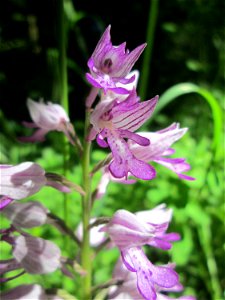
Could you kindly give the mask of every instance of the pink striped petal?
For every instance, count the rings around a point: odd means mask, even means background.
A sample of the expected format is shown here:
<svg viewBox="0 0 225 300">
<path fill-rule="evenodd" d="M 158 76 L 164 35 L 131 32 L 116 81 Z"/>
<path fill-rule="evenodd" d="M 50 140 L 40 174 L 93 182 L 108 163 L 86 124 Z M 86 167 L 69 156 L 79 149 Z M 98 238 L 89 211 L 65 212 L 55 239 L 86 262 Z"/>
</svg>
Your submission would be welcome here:
<svg viewBox="0 0 225 300">
<path fill-rule="evenodd" d="M 139 127 L 143 125 L 146 120 L 149 119 L 154 110 L 156 104 L 158 100 L 158 96 L 156 96 L 156 97 L 150 100 L 136 104 L 127 108 L 127 112 L 122 112 L 122 113 L 118 110 L 120 109 L 119 105 L 116 107 L 117 111 L 116 113 L 114 107 L 112 110 L 113 116 L 113 124 L 114 124 L 116 128 L 124 129 L 132 131 L 136 131 Z"/>
</svg>

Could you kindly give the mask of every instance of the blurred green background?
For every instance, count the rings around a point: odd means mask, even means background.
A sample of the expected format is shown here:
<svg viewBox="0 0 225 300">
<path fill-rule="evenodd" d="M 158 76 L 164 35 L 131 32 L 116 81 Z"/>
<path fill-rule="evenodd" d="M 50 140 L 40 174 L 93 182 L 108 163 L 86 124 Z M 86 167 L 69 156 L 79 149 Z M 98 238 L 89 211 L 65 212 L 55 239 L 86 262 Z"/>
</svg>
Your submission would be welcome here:
<svg viewBox="0 0 225 300">
<path fill-rule="evenodd" d="M 99 1 L 73 1 L 65 0 L 67 42 L 69 97 L 69 115 L 78 133 L 82 137 L 84 114 L 84 101 L 90 88 L 85 79 L 87 68 L 87 61 L 104 29 L 111 23 L 111 35 L 114 46 L 126 41 L 130 50 L 147 41 L 148 45 L 135 67 L 141 71 L 138 88 L 142 100 L 149 99 L 159 93 L 160 98 L 156 112 L 144 129 L 152 131 L 162 129 L 175 121 L 180 123 L 182 127 L 188 127 L 189 131 L 175 146 L 177 157 L 185 157 L 192 167 L 189 175 L 197 179 L 193 182 L 180 181 L 172 172 L 156 165 L 157 178 L 149 182 L 140 181 L 134 185 L 129 186 L 111 183 L 108 189 L 108 194 L 95 203 L 93 216 L 111 216 L 118 208 L 124 208 L 133 212 L 152 208 L 161 203 L 165 203 L 174 209 L 174 217 L 169 231 L 178 231 L 182 237 L 167 254 L 159 251 L 149 251 L 149 258 L 160 263 L 175 262 L 185 289 L 185 293 L 194 295 L 200 300 L 215 300 L 224 299 L 225 277 L 224 232 L 224 133 L 222 128 L 224 111 L 224 62 L 225 58 L 224 35 L 224 0 L 188 0 L 116 1 L 103 3 Z M 23 127 L 20 122 L 30 120 L 25 101 L 29 97 L 36 100 L 40 98 L 60 103 L 59 38 L 60 33 L 59 18 L 59 1 L 48 0 L 44 1 L 9 0 L 0 2 L 0 98 L 1 102 L 0 119 L 1 130 L 0 137 L 1 145 L 0 154 L 1 164 L 13 164 L 30 160 L 37 162 L 49 172 L 62 172 L 63 160 L 60 139 L 62 134 L 51 132 L 43 144 L 22 144 L 16 141 L 18 136 L 27 135 L 31 132 Z M 3 290 L 25 282 L 37 282 L 47 289 L 51 288 L 62 289 L 73 295 L 79 286 L 74 280 L 63 278 L 58 271 L 45 276 L 35 276 L 25 275 L 3 286 Z M 110 279 L 112 268 L 118 256 L 117 250 L 108 250 L 96 255 L 94 279 L 95 285 Z M 54 240 L 63 251 L 63 256 L 78 257 L 78 249 L 73 242 L 67 241 L 66 247 L 62 236 L 49 225 L 32 230 L 32 234 Z M 63 218 L 63 196 L 50 188 L 46 188 L 31 198 L 39 200 L 53 212 Z M 74 230 L 79 222 L 81 210 L 79 196 L 74 193 L 70 195 L 68 224 Z M 71 147 L 69 178 L 80 184 L 81 172 L 78 154 Z M 105 156 L 105 152 L 93 145 L 93 166 Z M 7 248 L 2 244 L 2 258 L 7 258 Z M 101 174 L 97 174 L 94 183 L 96 184 Z M 99 294 L 95 299 L 103 299 Z M 4 226 L 7 220 L 1 219 Z"/>
</svg>

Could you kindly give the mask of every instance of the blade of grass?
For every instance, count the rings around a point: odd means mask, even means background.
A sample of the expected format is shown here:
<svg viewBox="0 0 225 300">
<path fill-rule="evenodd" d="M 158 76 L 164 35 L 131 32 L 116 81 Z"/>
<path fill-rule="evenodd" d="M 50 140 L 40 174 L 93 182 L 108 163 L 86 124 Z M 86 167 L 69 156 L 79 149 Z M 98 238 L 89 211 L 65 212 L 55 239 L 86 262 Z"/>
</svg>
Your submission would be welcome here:
<svg viewBox="0 0 225 300">
<path fill-rule="evenodd" d="M 222 127 L 223 121 L 221 108 L 217 100 L 212 93 L 201 87 L 195 84 L 191 83 L 180 83 L 173 86 L 164 92 L 161 96 L 157 106 L 154 112 L 154 115 L 158 113 L 166 106 L 177 98 L 186 94 L 195 93 L 201 96 L 203 100 L 205 100 L 211 109 L 213 121 L 213 136 L 212 149 L 215 151 L 216 157 L 219 152 L 219 149 L 222 137 Z"/>
<path fill-rule="evenodd" d="M 150 66 L 154 41 L 155 30 L 158 14 L 158 10 L 159 0 L 151 0 L 150 8 L 149 12 L 148 23 L 147 28 L 146 41 L 148 45 L 144 52 L 144 55 L 142 67 L 140 81 L 140 85 L 139 92 L 141 99 L 145 100 L 147 93 L 148 83 L 150 76 Z"/>
</svg>

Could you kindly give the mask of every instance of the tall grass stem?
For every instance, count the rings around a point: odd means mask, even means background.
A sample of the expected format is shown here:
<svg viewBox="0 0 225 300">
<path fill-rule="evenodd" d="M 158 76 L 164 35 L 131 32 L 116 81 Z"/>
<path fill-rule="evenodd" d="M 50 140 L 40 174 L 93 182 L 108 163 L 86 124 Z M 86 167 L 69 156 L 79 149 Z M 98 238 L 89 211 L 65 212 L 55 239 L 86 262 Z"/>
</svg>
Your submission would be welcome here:
<svg viewBox="0 0 225 300">
<path fill-rule="evenodd" d="M 144 56 L 143 61 L 141 72 L 139 89 L 139 93 L 142 100 L 146 99 L 147 95 L 148 84 L 150 77 L 151 66 L 152 49 L 153 51 L 154 42 L 155 30 L 157 21 L 158 13 L 159 0 L 151 0 L 148 21 L 146 39 L 148 45 L 145 50 L 144 52 Z"/>
</svg>

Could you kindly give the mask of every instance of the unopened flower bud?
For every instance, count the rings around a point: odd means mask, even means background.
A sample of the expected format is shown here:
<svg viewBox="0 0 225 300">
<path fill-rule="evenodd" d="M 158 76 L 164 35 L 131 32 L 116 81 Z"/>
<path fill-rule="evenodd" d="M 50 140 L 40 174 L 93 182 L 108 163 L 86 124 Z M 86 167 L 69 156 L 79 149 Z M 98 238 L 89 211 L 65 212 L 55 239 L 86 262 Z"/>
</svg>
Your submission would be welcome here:
<svg viewBox="0 0 225 300">
<path fill-rule="evenodd" d="M 22 267 L 29 273 L 34 274 L 42 274 L 54 272 L 58 268 L 61 266 L 60 258 L 61 254 L 60 249 L 55 244 L 50 241 L 30 236 L 23 236 L 21 235 L 15 239 L 15 246 L 13 251 L 13 255 L 18 262 L 21 263 Z"/>
<path fill-rule="evenodd" d="M 3 213 L 12 223 L 15 227 L 28 228 L 30 228 L 42 225 L 46 223 L 48 210 L 40 203 L 35 201 L 24 203 L 19 203 L 15 202 L 9 205 L 4 209 Z"/>
</svg>

